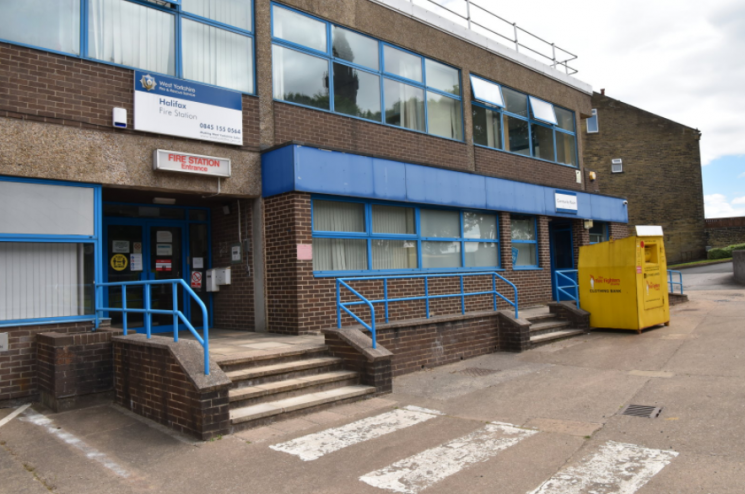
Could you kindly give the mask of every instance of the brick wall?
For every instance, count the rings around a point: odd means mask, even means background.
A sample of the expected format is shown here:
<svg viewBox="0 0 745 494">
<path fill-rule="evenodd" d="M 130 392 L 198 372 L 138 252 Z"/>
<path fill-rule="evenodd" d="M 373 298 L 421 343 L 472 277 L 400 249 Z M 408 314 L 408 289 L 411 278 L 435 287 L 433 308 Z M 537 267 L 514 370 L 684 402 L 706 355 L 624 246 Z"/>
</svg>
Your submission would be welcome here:
<svg viewBox="0 0 745 494">
<path fill-rule="evenodd" d="M 49 332 L 66 333 L 89 333 L 93 327 L 93 322 L 75 322 L 77 323 L 55 324 L 0 328 L 0 332 L 8 334 L 9 342 L 9 350 L 0 354 L 0 406 L 29 402 L 36 400 L 39 394 L 37 356 L 37 334 Z"/>
<path fill-rule="evenodd" d="M 313 244 L 310 220 L 310 195 L 302 193 L 287 193 L 266 199 L 265 203 L 268 327 L 269 332 L 295 334 L 319 331 L 336 323 L 336 290 L 334 278 L 318 278 L 313 276 L 313 261 L 297 261 L 297 244 Z M 538 252 L 540 269 L 528 270 L 512 270 L 510 213 L 500 213 L 501 264 L 506 268 L 501 274 L 517 286 L 521 307 L 552 300 L 548 217 L 538 217 Z M 390 321 L 419 318 L 426 315 L 424 301 L 409 301 L 389 304 Z M 423 280 L 399 280 L 388 283 L 389 297 L 424 295 Z M 437 316 L 461 312 L 460 299 L 454 298 L 431 301 L 430 313 Z M 459 291 L 459 278 L 432 279 L 429 286 L 430 294 L 454 293 Z M 383 290 L 382 281 L 361 281 L 352 285 L 365 296 L 382 298 Z M 465 299 L 467 312 L 493 309 L 493 298 L 489 296 L 476 296 Z M 469 277 L 465 283 L 465 291 L 480 291 L 491 288 L 491 277 Z M 497 289 L 508 298 L 513 300 L 513 289 L 499 280 Z M 384 322 L 384 304 L 376 304 L 376 321 Z M 369 321 L 369 311 L 362 305 L 353 311 L 365 320 Z M 343 301 L 355 300 L 347 291 L 343 291 Z M 353 320 L 345 314 L 342 324 L 352 324 Z M 498 301 L 498 308 L 507 309 L 506 302 Z"/>
<path fill-rule="evenodd" d="M 635 231 L 631 225 L 620 223 L 610 223 L 610 229 L 609 233 L 610 237 L 616 240 L 626 238 L 634 234 Z"/>
<path fill-rule="evenodd" d="M 224 215 L 222 206 L 213 207 L 211 211 L 212 245 L 212 257 L 213 267 L 231 267 L 231 285 L 221 286 L 219 292 L 213 293 L 214 327 L 224 329 L 232 329 L 253 331 L 255 327 L 254 296 L 253 248 L 243 252 L 243 260 L 241 264 L 232 264 L 231 259 L 231 245 L 239 243 L 239 228 L 241 239 L 252 239 L 252 200 L 225 200 L 231 209 L 230 214 Z M 250 273 L 246 268 L 247 263 L 251 268 Z"/>
<path fill-rule="evenodd" d="M 583 184 L 576 182 L 576 173 L 577 169 L 513 154 L 506 152 L 478 147 L 474 147 L 475 157 L 475 171 L 479 174 L 544 185 L 572 190 L 584 190 Z"/>
<path fill-rule="evenodd" d="M 329 147 L 362 154 L 371 154 L 405 162 L 424 163 L 431 165 L 460 170 L 473 170 L 472 159 L 469 155 L 471 147 L 463 143 L 424 134 L 367 122 L 352 118 L 284 103 L 274 102 L 275 126 L 275 145 L 294 140 L 306 142 L 321 147 Z"/>
<path fill-rule="evenodd" d="M 112 132 L 112 107 L 121 107 L 128 110 L 128 130 L 116 129 L 116 133 L 143 133 L 133 131 L 134 123 L 133 99 L 134 95 L 134 71 L 122 68 L 8 44 L 0 42 L 0 116 Z M 258 99 L 250 96 L 243 96 L 244 147 L 254 149 L 259 147 Z"/>
<path fill-rule="evenodd" d="M 745 243 L 745 217 L 736 217 L 732 218 L 728 218 L 706 219 L 706 230 L 707 246 L 715 248 L 719 248 L 737 244 Z"/>
<path fill-rule="evenodd" d="M 115 402 L 133 412 L 183 433 L 207 440 L 229 432 L 228 389 L 230 382 L 215 364 L 210 367 L 211 376 L 204 376 L 200 360 L 200 347 L 193 341 L 183 341 L 176 343 L 157 337 L 147 341 L 143 334 L 129 337 L 114 337 L 115 395 Z M 194 380 L 207 381 L 202 383 Z"/>
<path fill-rule="evenodd" d="M 113 390 L 113 363 L 112 336 L 121 334 L 122 330 L 112 330 L 100 329 L 94 332 L 72 334 L 50 333 L 37 334 L 37 371 L 41 402 L 57 412 L 72 408 L 93 395 L 109 392 Z"/>
<path fill-rule="evenodd" d="M 662 225 L 664 233 L 667 257 L 671 263 L 705 257 L 704 207 L 698 131 L 616 100 L 596 93 L 593 97 L 593 107 L 597 109 L 599 122 L 599 133 L 585 135 L 584 167 L 597 171 L 602 182 L 602 193 L 628 198 L 629 225 Z M 623 159 L 623 173 L 611 173 L 611 159 Z"/>
</svg>

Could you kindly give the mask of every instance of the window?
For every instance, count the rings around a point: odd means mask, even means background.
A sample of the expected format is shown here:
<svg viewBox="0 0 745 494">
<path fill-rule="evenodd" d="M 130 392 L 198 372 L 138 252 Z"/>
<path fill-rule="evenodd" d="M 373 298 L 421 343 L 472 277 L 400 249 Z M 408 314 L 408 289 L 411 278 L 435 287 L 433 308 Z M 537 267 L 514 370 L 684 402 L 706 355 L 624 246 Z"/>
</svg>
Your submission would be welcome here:
<svg viewBox="0 0 745 494">
<path fill-rule="evenodd" d="M 476 76 L 470 75 L 473 98 L 472 106 L 474 137 L 474 144 L 570 166 L 577 167 L 578 163 L 574 113 L 532 96 L 527 95 Z"/>
<path fill-rule="evenodd" d="M 52 2 L 45 0 L 7 0 L 2 3 L 2 16 L 0 16 L 0 39 L 50 50 L 78 55 L 80 54 L 80 0 L 56 0 Z"/>
<path fill-rule="evenodd" d="M 8 0 L 3 3 L 3 14 L 0 18 L 0 39 L 102 62 L 129 67 L 228 88 L 251 94 L 255 92 L 254 77 L 253 2 L 249 0 L 184 0 L 179 2 L 120 0 Z"/>
<path fill-rule="evenodd" d="M 0 264 L 3 268 L 3 275 L 0 279 L 0 325 L 31 319 L 92 318 L 95 310 L 94 275 L 96 270 L 95 255 L 98 238 L 95 216 L 96 203 L 100 203 L 100 188 L 93 186 L 70 186 L 34 180 L 10 179 L 0 181 L 0 207 L 7 213 L 0 217 Z"/>
<path fill-rule="evenodd" d="M 597 111 L 596 109 L 592 109 L 592 117 L 587 119 L 587 133 L 599 133 L 599 127 Z"/>
<path fill-rule="evenodd" d="M 590 244 L 594 244 L 606 241 L 608 238 L 608 224 L 604 222 L 593 222 L 593 227 L 589 231 L 589 240 Z"/>
<path fill-rule="evenodd" d="M 511 217 L 511 234 L 513 253 L 513 265 L 515 268 L 538 267 L 537 240 L 536 222 L 534 216 L 520 215 L 513 214 Z"/>
<path fill-rule="evenodd" d="M 454 210 L 354 201 L 341 201 L 321 198 L 312 200 L 313 232 L 313 270 L 322 273 L 344 271 L 411 271 L 434 270 L 448 271 L 464 268 L 475 270 L 499 269 L 498 223 L 496 214 L 487 212 Z"/>
<path fill-rule="evenodd" d="M 460 71 L 454 68 L 278 4 L 272 4 L 273 73 L 274 99 L 301 105 L 460 141 L 464 139 Z"/>
</svg>

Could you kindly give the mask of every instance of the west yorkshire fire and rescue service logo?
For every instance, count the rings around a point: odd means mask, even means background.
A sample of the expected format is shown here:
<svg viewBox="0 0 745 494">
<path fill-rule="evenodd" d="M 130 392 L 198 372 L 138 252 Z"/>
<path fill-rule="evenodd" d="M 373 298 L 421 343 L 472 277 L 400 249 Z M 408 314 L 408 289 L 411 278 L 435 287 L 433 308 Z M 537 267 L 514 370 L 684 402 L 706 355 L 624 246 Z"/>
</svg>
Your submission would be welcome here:
<svg viewBox="0 0 745 494">
<path fill-rule="evenodd" d="M 148 91 L 154 90 L 156 88 L 157 84 L 155 78 L 148 74 L 149 75 L 144 75 L 140 81 L 143 87 Z"/>
</svg>

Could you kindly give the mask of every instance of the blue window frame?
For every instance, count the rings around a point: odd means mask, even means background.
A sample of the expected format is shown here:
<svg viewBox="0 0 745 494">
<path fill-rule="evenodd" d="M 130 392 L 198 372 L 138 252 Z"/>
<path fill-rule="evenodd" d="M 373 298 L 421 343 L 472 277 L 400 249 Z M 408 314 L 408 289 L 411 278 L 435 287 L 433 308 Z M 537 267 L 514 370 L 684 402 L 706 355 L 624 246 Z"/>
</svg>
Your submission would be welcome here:
<svg viewBox="0 0 745 494">
<path fill-rule="evenodd" d="M 497 213 L 490 211 L 455 209 L 386 202 L 342 199 L 325 196 L 313 196 L 311 210 L 314 275 L 319 276 L 335 276 L 352 273 L 401 274 L 415 272 L 489 271 L 500 270 L 499 225 Z"/>
<path fill-rule="evenodd" d="M 253 0 L 180 0 L 164 1 L 144 0 L 62 0 L 51 2 L 44 0 L 8 0 L 9 5 L 3 5 L 4 16 L 13 16 L 10 22 L 0 24 L 0 41 L 107 64 L 148 71 L 235 90 L 248 94 L 256 94 Z"/>
<path fill-rule="evenodd" d="M 11 211 L 0 224 L 0 327 L 88 320 L 95 320 L 96 296 L 93 283 L 102 280 L 101 245 L 101 185 L 72 183 L 34 179 L 0 177 L 0 203 L 5 211 Z"/>
<path fill-rule="evenodd" d="M 567 166 L 578 167 L 576 128 L 574 112 L 471 74 L 474 145 L 501 150 Z"/>
<path fill-rule="evenodd" d="M 273 82 L 274 100 L 304 106 L 463 142 L 463 111 L 460 70 L 329 22 L 272 2 Z"/>
<path fill-rule="evenodd" d="M 539 267 L 538 238 L 537 224 L 536 217 L 530 215 L 510 214 L 511 226 L 511 239 L 513 254 L 513 270 L 528 269 L 535 269 Z"/>
</svg>

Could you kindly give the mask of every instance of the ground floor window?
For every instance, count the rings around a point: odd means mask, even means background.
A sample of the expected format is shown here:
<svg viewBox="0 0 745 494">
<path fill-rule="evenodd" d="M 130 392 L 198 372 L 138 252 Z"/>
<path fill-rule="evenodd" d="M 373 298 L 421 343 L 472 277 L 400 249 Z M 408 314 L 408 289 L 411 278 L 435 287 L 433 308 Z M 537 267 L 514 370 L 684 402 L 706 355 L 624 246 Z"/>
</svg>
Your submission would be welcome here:
<svg viewBox="0 0 745 494">
<path fill-rule="evenodd" d="M 589 240 L 590 244 L 599 243 L 608 240 L 608 223 L 604 222 L 594 222 L 589 232 Z"/>
<path fill-rule="evenodd" d="M 511 236 L 513 252 L 513 266 L 516 268 L 525 268 L 538 267 L 537 240 L 537 234 L 536 219 L 534 216 L 513 214 L 511 217 Z"/>
<path fill-rule="evenodd" d="M 334 198 L 313 198 L 312 205 L 313 244 L 313 264 L 315 272 L 404 271 L 418 271 L 466 269 L 478 270 L 499 269 L 498 219 L 496 214 L 491 212 L 438 208 L 400 204 L 338 200 Z"/>
</svg>

